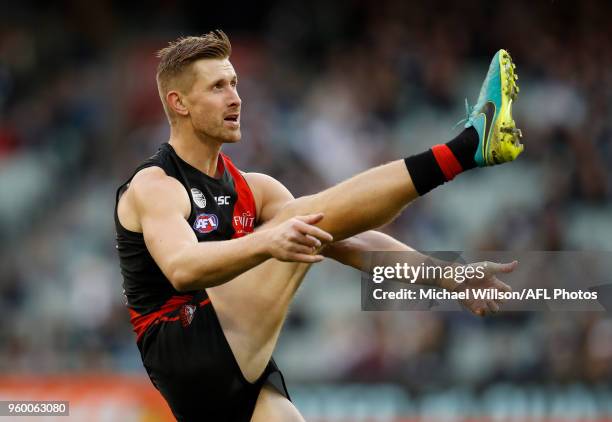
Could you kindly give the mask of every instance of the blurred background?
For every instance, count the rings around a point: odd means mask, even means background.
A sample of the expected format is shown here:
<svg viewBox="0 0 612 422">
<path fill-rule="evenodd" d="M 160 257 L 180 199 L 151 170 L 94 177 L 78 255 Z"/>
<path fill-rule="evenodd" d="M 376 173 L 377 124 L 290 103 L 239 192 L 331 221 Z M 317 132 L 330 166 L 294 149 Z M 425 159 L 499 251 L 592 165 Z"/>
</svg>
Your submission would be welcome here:
<svg viewBox="0 0 612 422">
<path fill-rule="evenodd" d="M 243 142 L 225 150 L 241 169 L 268 173 L 283 182 L 297 196 L 314 193 L 371 166 L 422 151 L 430 145 L 451 139 L 461 129 L 452 127 L 465 116 L 464 99 L 474 103 L 492 55 L 501 47 L 509 50 L 517 64 L 521 93 L 513 111 L 527 149 L 518 162 L 498 168 L 471 171 L 413 203 L 399 219 L 384 230 L 420 250 L 559 250 L 612 251 L 612 3 L 605 1 L 373 1 L 329 2 L 325 1 L 199 2 L 152 1 L 145 4 L 113 1 L 74 2 L 16 2 L 3 4 L 0 24 L 0 398 L 71 399 L 73 420 L 166 420 L 169 414 L 144 373 L 124 304 L 114 236 L 113 213 L 115 189 L 168 138 L 169 130 L 155 86 L 156 51 L 180 35 L 197 35 L 220 27 L 230 36 L 242 100 Z M 359 272 L 329 261 L 313 268 L 299 291 L 275 354 L 297 405 L 309 421 L 612 420 L 612 319 L 606 313 L 510 313 L 482 320 L 460 312 L 360 312 Z"/>
</svg>

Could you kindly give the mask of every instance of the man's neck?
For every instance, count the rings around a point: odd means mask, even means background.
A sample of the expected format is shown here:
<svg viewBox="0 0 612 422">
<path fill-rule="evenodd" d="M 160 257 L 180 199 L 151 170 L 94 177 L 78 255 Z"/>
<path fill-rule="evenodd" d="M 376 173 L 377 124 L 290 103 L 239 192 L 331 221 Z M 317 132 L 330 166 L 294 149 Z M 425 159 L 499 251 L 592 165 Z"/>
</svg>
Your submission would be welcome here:
<svg viewBox="0 0 612 422">
<path fill-rule="evenodd" d="M 188 134 L 180 132 L 172 128 L 169 143 L 174 149 L 177 154 L 181 159 L 197 169 L 211 177 L 218 178 L 217 172 L 218 158 L 222 143 L 209 139 L 202 139 L 192 132 Z"/>
</svg>

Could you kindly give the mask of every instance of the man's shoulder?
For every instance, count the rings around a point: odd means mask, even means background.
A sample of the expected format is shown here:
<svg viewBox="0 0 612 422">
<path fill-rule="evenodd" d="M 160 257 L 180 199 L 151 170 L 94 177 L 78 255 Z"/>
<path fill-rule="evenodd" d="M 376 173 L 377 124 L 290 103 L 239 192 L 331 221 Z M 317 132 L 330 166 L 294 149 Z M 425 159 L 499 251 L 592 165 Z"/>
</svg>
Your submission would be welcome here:
<svg viewBox="0 0 612 422">
<path fill-rule="evenodd" d="M 171 203 L 181 201 L 188 199 L 185 187 L 175 178 L 168 175 L 161 167 L 155 166 L 151 166 L 139 170 L 134 176 L 128 187 L 128 191 L 131 195 L 136 205 L 147 206 L 167 202 Z"/>
<path fill-rule="evenodd" d="M 251 180 L 256 183 L 265 183 L 268 181 L 275 181 L 277 180 L 270 176 L 263 173 L 251 172 L 247 172 L 241 171 L 241 174 L 248 180 L 246 181 L 251 181 Z"/>
<path fill-rule="evenodd" d="M 135 173 L 131 183 L 136 184 L 150 183 L 150 182 L 163 180 L 166 178 L 170 178 L 166 173 L 163 168 L 158 166 L 152 165 L 139 170 Z"/>
</svg>

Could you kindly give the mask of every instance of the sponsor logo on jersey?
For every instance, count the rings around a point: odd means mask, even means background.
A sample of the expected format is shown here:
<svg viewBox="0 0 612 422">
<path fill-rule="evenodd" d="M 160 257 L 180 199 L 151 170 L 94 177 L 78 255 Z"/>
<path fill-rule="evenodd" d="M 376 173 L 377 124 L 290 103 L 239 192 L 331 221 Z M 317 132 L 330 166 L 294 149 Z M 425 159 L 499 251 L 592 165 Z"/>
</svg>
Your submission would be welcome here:
<svg viewBox="0 0 612 422">
<path fill-rule="evenodd" d="M 218 217 L 214 214 L 209 214 L 203 213 L 197 215 L 194 223 L 193 228 L 200 233 L 206 234 L 211 232 L 217 229 L 219 225 L 219 221 Z"/>
<path fill-rule="evenodd" d="M 191 193 L 193 200 L 198 207 L 201 208 L 205 208 L 206 206 L 206 199 L 204 195 L 199 189 L 195 188 L 191 188 Z"/>
<path fill-rule="evenodd" d="M 181 308 L 179 312 L 180 316 L 180 320 L 181 324 L 184 328 L 190 325 L 194 317 L 194 314 L 196 310 L 196 306 L 192 304 L 186 304 L 181 307 Z"/>
<path fill-rule="evenodd" d="M 250 211 L 246 211 L 239 215 L 233 215 L 233 223 L 235 231 L 238 234 L 245 233 L 249 233 L 253 231 L 254 227 L 254 223 L 255 217 L 253 217 Z"/>
<path fill-rule="evenodd" d="M 229 205 L 231 196 L 216 196 L 215 199 L 217 205 Z"/>
</svg>

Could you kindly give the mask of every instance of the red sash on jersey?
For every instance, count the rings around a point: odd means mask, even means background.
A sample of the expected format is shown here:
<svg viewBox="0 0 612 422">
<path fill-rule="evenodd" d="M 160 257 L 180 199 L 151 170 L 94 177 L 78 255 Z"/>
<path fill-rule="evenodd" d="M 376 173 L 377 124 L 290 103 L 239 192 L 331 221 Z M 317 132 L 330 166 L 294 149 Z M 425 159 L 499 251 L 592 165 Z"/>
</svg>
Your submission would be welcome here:
<svg viewBox="0 0 612 422">
<path fill-rule="evenodd" d="M 253 232 L 256 219 L 256 207 L 254 198 L 251 190 L 243 175 L 234 165 L 227 155 L 220 153 L 224 163 L 225 167 L 229 172 L 234 180 L 235 188 L 238 196 L 233 212 L 232 221 L 232 225 L 234 229 L 234 234 L 231 238 L 238 238 Z"/>
<path fill-rule="evenodd" d="M 148 314 L 142 315 L 131 308 L 128 307 L 130 315 L 130 321 L 137 336 L 137 341 L 139 341 L 144 332 L 152 325 L 162 322 L 179 321 L 181 317 L 181 314 L 170 317 L 169 314 L 192 301 L 194 297 L 193 293 L 192 294 L 182 295 L 173 296 L 169 299 L 157 310 Z M 205 306 L 210 303 L 210 299 L 207 297 L 198 303 L 199 307 Z"/>
</svg>

